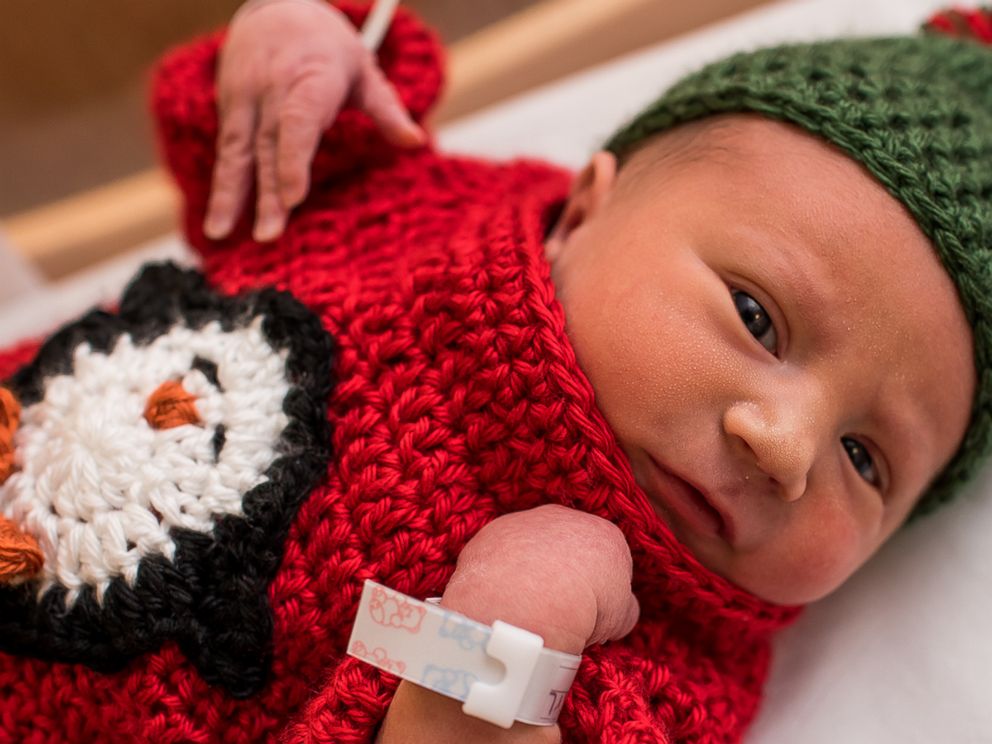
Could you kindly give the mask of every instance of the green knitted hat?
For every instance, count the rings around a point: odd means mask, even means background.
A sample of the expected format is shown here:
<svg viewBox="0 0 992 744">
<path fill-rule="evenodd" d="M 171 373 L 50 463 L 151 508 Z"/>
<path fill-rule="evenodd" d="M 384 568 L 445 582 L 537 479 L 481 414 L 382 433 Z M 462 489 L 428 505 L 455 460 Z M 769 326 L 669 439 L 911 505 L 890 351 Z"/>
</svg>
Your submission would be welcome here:
<svg viewBox="0 0 992 744">
<path fill-rule="evenodd" d="M 966 315 L 973 330 L 978 384 L 968 430 L 958 452 L 919 502 L 912 516 L 927 513 L 946 501 L 972 476 L 992 446 L 992 47 L 934 32 L 910 37 L 848 40 L 785 46 L 734 55 L 682 80 L 615 134 L 605 146 L 622 158 L 647 138 L 682 123 L 721 113 L 753 112 L 795 124 L 831 142 L 860 162 L 907 208 L 934 245 L 943 264 L 957 286 Z M 992 36 L 988 11 L 969 14 L 982 20 Z"/>
</svg>

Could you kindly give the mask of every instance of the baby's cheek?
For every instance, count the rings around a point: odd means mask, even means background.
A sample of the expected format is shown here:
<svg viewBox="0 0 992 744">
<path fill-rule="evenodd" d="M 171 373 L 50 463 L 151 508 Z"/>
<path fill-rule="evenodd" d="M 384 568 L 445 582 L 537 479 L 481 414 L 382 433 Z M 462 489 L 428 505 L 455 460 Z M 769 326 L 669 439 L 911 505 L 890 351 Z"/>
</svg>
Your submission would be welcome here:
<svg viewBox="0 0 992 744">
<path fill-rule="evenodd" d="M 822 598 L 842 585 L 874 552 L 874 545 L 867 542 L 862 524 L 856 516 L 842 510 L 824 509 L 810 512 L 784 529 L 768 548 L 760 560 L 753 561 L 749 576 L 752 591 L 765 599 L 782 604 L 803 604 Z"/>
<path fill-rule="evenodd" d="M 821 511 L 802 529 L 797 531 L 799 560 L 795 564 L 795 590 L 808 594 L 806 601 L 818 599 L 832 592 L 845 582 L 870 556 L 874 550 L 874 545 L 868 543 L 863 522 L 857 515 L 845 510 L 835 509 Z"/>
</svg>

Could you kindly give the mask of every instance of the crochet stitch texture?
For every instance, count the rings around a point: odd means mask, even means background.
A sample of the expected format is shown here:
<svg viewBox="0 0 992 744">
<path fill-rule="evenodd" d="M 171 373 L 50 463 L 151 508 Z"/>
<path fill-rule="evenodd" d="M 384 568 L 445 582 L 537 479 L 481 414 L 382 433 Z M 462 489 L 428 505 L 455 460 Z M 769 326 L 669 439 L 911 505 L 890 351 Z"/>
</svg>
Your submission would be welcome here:
<svg viewBox="0 0 992 744">
<path fill-rule="evenodd" d="M 567 341 L 563 311 L 556 301 L 541 243 L 552 215 L 567 193 L 568 174 L 533 161 L 496 165 L 438 154 L 430 147 L 412 153 L 393 150 L 358 111 L 345 111 L 325 137 L 314 166 L 313 191 L 276 245 L 252 243 L 246 219 L 224 243 L 209 243 L 201 233 L 217 132 L 213 76 L 220 37 L 214 36 L 175 52 L 157 74 L 154 103 L 164 155 L 184 194 L 186 235 L 202 255 L 206 280 L 224 295 L 269 287 L 291 293 L 319 318 L 336 343 L 335 386 L 328 399 L 331 456 L 323 480 L 300 507 L 281 547 L 281 562 L 267 592 L 273 623 L 270 673 L 259 693 L 241 700 L 206 682 L 176 642 L 168 642 L 110 674 L 77 665 L 0 654 L 0 742 L 251 742 L 279 740 L 343 744 L 372 741 L 398 680 L 343 654 L 363 582 L 367 577 L 419 598 L 441 593 L 462 547 L 484 524 L 501 514 L 551 502 L 584 509 L 620 524 L 632 548 L 641 621 L 624 641 L 589 649 L 559 720 L 567 742 L 737 742 L 755 714 L 769 659 L 769 638 L 798 612 L 765 603 L 707 571 L 671 536 L 636 483 Z M 408 108 L 420 119 L 434 99 L 440 83 L 437 43 L 409 14 L 398 15 L 380 53 L 380 62 Z M 32 357 L 35 348 L 27 345 L 0 357 L 0 376 L 6 377 Z M 347 8 L 357 24 L 363 11 Z"/>
<path fill-rule="evenodd" d="M 973 22 L 972 40 L 931 33 L 899 38 L 849 39 L 777 47 L 733 55 L 681 80 L 614 135 L 605 146 L 622 157 L 652 136 L 680 124 L 717 114 L 749 111 L 792 123 L 829 141 L 866 167 L 909 211 L 930 240 L 956 286 L 973 333 L 978 383 L 968 430 L 958 452 L 915 507 L 914 516 L 925 514 L 953 497 L 973 475 L 992 447 L 992 167 L 992 50 L 973 39 L 992 40 L 987 10 L 964 14 Z M 934 28 L 950 32 L 963 25 L 962 14 L 948 14 L 934 19 Z"/>
<path fill-rule="evenodd" d="M 207 288 L 198 273 L 167 265 L 146 267 L 127 289 L 116 315 L 96 310 L 60 330 L 3 386 L 23 407 L 15 438 L 15 471 L 0 485 L 0 509 L 40 544 L 44 560 L 34 581 L 0 586 L 0 650 L 65 662 L 81 662 L 103 672 L 118 671 L 138 655 L 175 640 L 206 680 L 241 698 L 259 691 L 269 671 L 272 621 L 265 594 L 279 563 L 282 542 L 298 507 L 323 475 L 328 457 L 326 403 L 331 385 L 332 343 L 316 317 L 291 297 L 270 289 L 225 298 Z M 161 414 L 163 389 L 187 396 L 196 420 Z"/>
</svg>

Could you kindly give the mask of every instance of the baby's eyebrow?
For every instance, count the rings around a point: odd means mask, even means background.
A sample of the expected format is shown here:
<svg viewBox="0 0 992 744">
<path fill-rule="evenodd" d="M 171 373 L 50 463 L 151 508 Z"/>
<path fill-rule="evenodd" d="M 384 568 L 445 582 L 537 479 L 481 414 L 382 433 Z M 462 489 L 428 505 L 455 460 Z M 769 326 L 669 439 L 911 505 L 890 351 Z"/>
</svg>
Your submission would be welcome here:
<svg viewBox="0 0 992 744">
<path fill-rule="evenodd" d="M 848 325 L 836 313 L 836 308 L 843 305 L 842 288 L 827 280 L 826 269 L 816 265 L 821 259 L 812 252 L 798 236 L 786 236 L 761 230 L 748 236 L 749 242 L 760 250 L 753 255 L 760 256 L 761 260 L 752 260 L 745 273 L 758 283 L 759 287 L 769 294 L 781 310 L 789 337 L 817 337 L 819 346 L 831 346 L 844 337 Z"/>
<path fill-rule="evenodd" d="M 877 443 L 888 460 L 892 477 L 896 478 L 900 470 L 909 462 L 916 462 L 918 453 L 933 451 L 936 435 L 935 429 L 931 423 L 931 417 L 927 416 L 913 396 L 887 396 L 883 393 L 878 397 L 872 416 L 883 436 L 882 440 Z M 885 385 L 884 379 L 881 383 L 884 391 Z"/>
<path fill-rule="evenodd" d="M 835 310 L 843 300 L 843 293 L 839 282 L 831 280 L 828 260 L 806 245 L 802 238 L 783 243 L 783 261 L 779 271 L 785 271 L 790 278 L 790 298 L 804 314 L 811 318 L 818 319 L 818 326 L 834 317 Z M 829 324 L 821 330 L 829 330 Z"/>
</svg>

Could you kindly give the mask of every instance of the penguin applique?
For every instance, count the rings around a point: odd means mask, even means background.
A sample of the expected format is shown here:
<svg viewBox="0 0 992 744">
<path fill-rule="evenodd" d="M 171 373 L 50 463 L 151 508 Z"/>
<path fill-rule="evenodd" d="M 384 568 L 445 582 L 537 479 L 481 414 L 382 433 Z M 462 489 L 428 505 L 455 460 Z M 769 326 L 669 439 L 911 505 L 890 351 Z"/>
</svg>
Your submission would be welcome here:
<svg viewBox="0 0 992 744">
<path fill-rule="evenodd" d="M 333 343 L 317 317 L 289 294 L 269 289 L 226 298 L 208 287 L 200 273 L 170 265 L 147 266 L 126 290 L 117 313 L 95 311 L 64 327 L 43 345 L 34 359 L 0 387 L 0 643 L 3 651 L 51 660 L 82 663 L 101 671 L 116 671 L 136 656 L 174 640 L 207 680 L 242 698 L 262 688 L 270 661 L 272 621 L 266 590 L 281 560 L 283 541 L 299 506 L 324 475 L 330 454 L 326 404 L 332 385 Z"/>
</svg>

